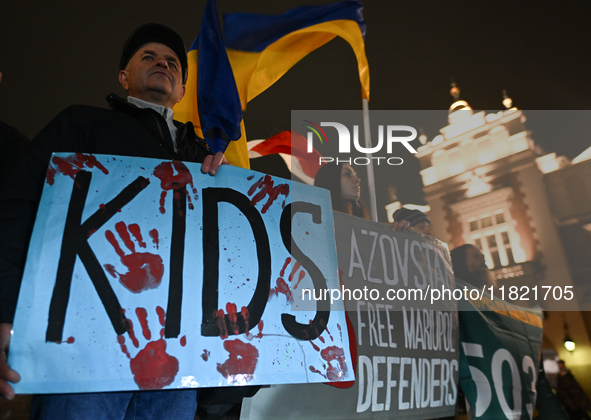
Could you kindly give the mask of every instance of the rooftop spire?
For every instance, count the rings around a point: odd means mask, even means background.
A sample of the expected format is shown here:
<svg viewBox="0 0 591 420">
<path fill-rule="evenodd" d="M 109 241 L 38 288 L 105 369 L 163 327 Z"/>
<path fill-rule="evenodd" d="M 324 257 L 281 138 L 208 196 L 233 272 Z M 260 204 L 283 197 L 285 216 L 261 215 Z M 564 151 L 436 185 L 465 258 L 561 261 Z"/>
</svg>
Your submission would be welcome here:
<svg viewBox="0 0 591 420">
<path fill-rule="evenodd" d="M 505 89 L 502 90 L 503 96 L 503 100 L 502 102 L 506 109 L 510 109 L 512 106 L 512 100 L 510 97 L 509 98 Z"/>
<path fill-rule="evenodd" d="M 449 109 L 449 114 L 459 110 L 471 110 L 471 108 L 467 102 L 463 100 L 460 100 L 460 89 L 452 78 L 450 93 L 454 100 L 452 104 Z M 471 111 L 468 115 L 472 115 Z M 450 125 L 452 122 L 450 119 Z M 463 114 L 466 115 L 468 114 Z"/>
<path fill-rule="evenodd" d="M 453 97 L 455 101 L 459 100 L 460 96 L 460 90 L 457 86 L 454 80 L 452 78 L 450 93 L 452 97 Z"/>
</svg>

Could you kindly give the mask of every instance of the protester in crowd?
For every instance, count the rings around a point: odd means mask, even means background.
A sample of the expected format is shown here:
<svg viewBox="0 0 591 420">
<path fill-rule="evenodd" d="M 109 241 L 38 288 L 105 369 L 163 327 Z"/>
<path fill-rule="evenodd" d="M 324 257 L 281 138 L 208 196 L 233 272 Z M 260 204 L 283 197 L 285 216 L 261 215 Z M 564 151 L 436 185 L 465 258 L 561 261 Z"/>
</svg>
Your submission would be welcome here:
<svg viewBox="0 0 591 420">
<path fill-rule="evenodd" d="M 0 155 L 0 185 L 2 185 L 10 172 L 23 154 L 29 142 L 29 139 L 17 129 L 9 125 L 2 121 L 0 121 L 0 149 L 2 152 Z M 0 71 L 0 83 L 2 80 L 2 74 Z"/>
<path fill-rule="evenodd" d="M 469 244 L 465 244 L 454 249 L 450 254 L 455 278 L 463 281 L 475 287 L 480 288 L 485 285 L 488 287 L 493 284 L 491 280 L 488 268 L 485 263 L 484 255 L 476 246 Z M 467 412 L 468 408 L 463 391 L 459 385 L 458 390 L 458 396 L 456 410 L 458 414 Z M 460 312 L 460 323 L 462 318 Z"/>
<path fill-rule="evenodd" d="M 338 165 L 333 162 L 330 162 L 323 165 L 317 172 L 314 182 L 315 186 L 327 189 L 331 192 L 331 199 L 333 210 L 363 218 L 370 219 L 369 213 L 360 201 L 361 191 L 361 181 L 356 172 L 351 165 L 347 163 Z"/>
<path fill-rule="evenodd" d="M 544 357 L 542 356 L 539 364 L 538 375 L 536 383 L 536 404 L 535 409 L 540 413 L 544 413 L 544 416 L 538 416 L 541 420 L 545 419 L 560 420 L 568 420 L 567 414 L 561 405 L 556 394 L 553 390 L 556 386 L 554 379 L 552 383 L 549 375 L 545 368 L 547 362 L 552 361 L 556 366 L 556 361 L 548 359 L 544 360 Z"/>
<path fill-rule="evenodd" d="M 559 373 L 557 379 L 557 396 L 560 402 L 566 411 L 570 420 L 591 420 L 591 417 L 587 411 L 591 411 L 591 401 L 581 386 L 576 380 L 570 371 L 566 366 L 563 360 L 558 360 Z"/>
<path fill-rule="evenodd" d="M 212 154 L 204 141 L 196 136 L 191 123 L 183 124 L 173 120 L 172 108 L 184 95 L 188 69 L 186 50 L 181 37 L 170 28 L 157 24 L 140 25 L 130 36 L 125 44 L 120 62 L 119 81 L 129 95 L 126 101 L 111 93 L 107 98 L 112 110 L 86 106 L 72 106 L 63 111 L 36 136 L 27 151 L 24 164 L 17 167 L 0 194 L 0 276 L 2 293 L 0 299 L 0 337 L 2 346 L 0 364 L 0 393 L 9 399 L 15 396 L 9 382 L 19 382 L 19 375 L 6 364 L 6 355 L 10 340 L 12 323 L 29 240 L 51 152 L 71 152 L 105 154 L 202 162 L 202 173 L 216 175 L 221 163 L 227 163 L 223 153 Z M 71 419 L 76 418 L 103 419 L 145 418 L 162 419 L 193 419 L 196 411 L 197 390 L 174 390 L 168 391 L 100 393 L 38 396 L 34 401 L 32 417 L 42 419 Z"/>
<path fill-rule="evenodd" d="M 338 165 L 332 161 L 323 165 L 317 172 L 314 182 L 314 186 L 327 189 L 331 192 L 331 201 L 333 210 L 366 219 L 371 219 L 367 210 L 360 200 L 361 194 L 361 181 L 355 170 L 350 164 L 346 163 Z M 410 229 L 410 223 L 407 221 L 400 221 L 392 225 L 392 230 L 400 230 L 404 231 Z"/>
<path fill-rule="evenodd" d="M 484 286 L 488 287 L 494 285 L 489 269 L 486 265 L 484 256 L 480 250 L 475 246 L 471 244 L 465 244 L 454 249 L 451 253 L 451 258 L 455 277 L 475 287 L 480 288 Z"/>
<path fill-rule="evenodd" d="M 394 212 L 393 217 L 395 222 L 400 222 L 404 220 L 409 222 L 411 227 L 413 231 L 426 235 L 432 236 L 433 232 L 431 228 L 431 221 L 429 217 L 424 213 L 419 210 L 414 209 L 410 209 L 402 207 Z"/>
</svg>

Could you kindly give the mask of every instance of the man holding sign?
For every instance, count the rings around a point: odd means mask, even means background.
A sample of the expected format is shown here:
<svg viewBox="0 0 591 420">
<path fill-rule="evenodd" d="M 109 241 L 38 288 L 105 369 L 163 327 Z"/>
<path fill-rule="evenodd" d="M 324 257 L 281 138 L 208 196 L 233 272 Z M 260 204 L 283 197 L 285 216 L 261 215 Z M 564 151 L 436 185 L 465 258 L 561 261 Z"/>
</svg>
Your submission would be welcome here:
<svg viewBox="0 0 591 420">
<path fill-rule="evenodd" d="M 126 101 L 112 94 L 107 97 L 112 110 L 85 106 L 71 106 L 61 113 L 37 135 L 27 153 L 26 158 L 6 183 L 0 196 L 0 276 L 2 295 L 0 302 L 0 339 L 2 356 L 0 360 L 0 393 L 9 400 L 15 396 L 9 382 L 18 382 L 21 378 L 5 361 L 11 337 L 12 323 L 30 235 L 44 182 L 51 183 L 53 174 L 47 170 L 52 152 L 75 152 L 77 161 L 57 163 L 58 168 L 65 172 L 96 164 L 88 153 L 168 159 L 201 162 L 203 174 L 216 175 L 220 165 L 227 162 L 222 152 L 213 155 L 204 141 L 196 136 L 191 123 L 181 124 L 173 120 L 172 108 L 184 95 L 188 68 L 186 52 L 182 38 L 170 28 L 157 24 L 149 24 L 138 27 L 130 36 L 124 47 L 120 63 L 119 81 L 129 95 Z M 41 418 L 63 418 L 123 419 L 129 409 L 148 418 L 184 418 L 193 419 L 196 407 L 196 390 L 182 391 L 162 391 L 139 394 L 135 392 L 46 396 L 35 401 L 34 408 Z"/>
</svg>

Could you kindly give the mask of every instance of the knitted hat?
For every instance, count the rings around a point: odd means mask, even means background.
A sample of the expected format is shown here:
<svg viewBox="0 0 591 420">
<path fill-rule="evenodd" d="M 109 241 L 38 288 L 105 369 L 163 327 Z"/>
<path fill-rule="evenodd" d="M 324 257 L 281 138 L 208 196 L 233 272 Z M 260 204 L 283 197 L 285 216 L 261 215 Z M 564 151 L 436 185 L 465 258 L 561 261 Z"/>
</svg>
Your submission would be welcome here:
<svg viewBox="0 0 591 420">
<path fill-rule="evenodd" d="M 182 76 L 183 84 L 185 84 L 188 76 L 188 65 L 187 54 L 184 43 L 180 35 L 170 28 L 160 24 L 151 23 L 142 25 L 135 29 L 128 38 L 124 46 L 121 57 L 119 67 L 121 71 L 126 67 L 133 55 L 145 44 L 153 42 L 165 45 L 174 51 L 181 65 L 182 71 Z"/>
<path fill-rule="evenodd" d="M 393 215 L 394 221 L 399 222 L 403 220 L 410 222 L 411 227 L 413 227 L 420 223 L 425 221 L 431 223 L 429 217 L 424 213 L 418 210 L 413 210 L 406 208 L 402 207 L 396 211 Z"/>
</svg>

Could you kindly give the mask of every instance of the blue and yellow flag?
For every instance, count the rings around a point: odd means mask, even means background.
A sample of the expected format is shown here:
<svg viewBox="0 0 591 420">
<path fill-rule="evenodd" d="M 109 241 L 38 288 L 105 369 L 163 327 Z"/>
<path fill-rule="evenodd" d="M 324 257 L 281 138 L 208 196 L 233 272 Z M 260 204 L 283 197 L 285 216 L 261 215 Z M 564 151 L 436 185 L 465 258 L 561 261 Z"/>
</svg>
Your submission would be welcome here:
<svg viewBox="0 0 591 420">
<path fill-rule="evenodd" d="M 224 20 L 224 37 L 228 54 L 234 73 L 243 108 L 251 100 L 269 87 L 285 74 L 288 70 L 305 56 L 337 36 L 341 37 L 351 45 L 357 58 L 363 98 L 369 100 L 369 68 L 365 52 L 364 37 L 366 28 L 362 14 L 362 2 L 351 0 L 319 6 L 305 6 L 291 10 L 282 15 L 271 16 L 240 13 L 225 15 Z"/>
<path fill-rule="evenodd" d="M 357 0 L 349 0 L 331 4 L 296 8 L 281 15 L 270 16 L 239 13 L 229 14 L 224 17 L 224 34 L 227 56 L 231 65 L 242 110 L 246 109 L 247 103 L 269 87 L 285 74 L 290 68 L 308 54 L 338 36 L 342 38 L 350 44 L 357 58 L 362 91 L 362 97 L 369 100 L 369 69 L 364 46 L 365 25 L 362 14 L 362 3 Z M 199 114 L 203 119 L 212 112 L 201 110 L 202 101 L 197 99 L 197 93 L 206 91 L 210 94 L 220 94 L 219 98 L 206 99 L 205 104 L 210 100 L 219 108 L 223 108 L 226 99 L 218 89 L 201 83 L 211 78 L 197 77 L 197 70 L 215 69 L 223 62 L 218 61 L 210 62 L 210 54 L 206 55 L 208 62 L 204 64 L 205 56 L 199 53 L 203 66 L 198 65 L 198 49 L 204 48 L 197 38 L 188 52 L 189 64 L 189 75 L 186 87 L 187 93 L 183 99 L 175 108 L 175 117 L 181 121 L 192 120 L 199 134 L 211 126 L 199 121 Z M 225 153 L 229 161 L 237 166 L 250 168 L 243 120 L 240 121 L 241 135 L 239 141 L 231 141 Z M 218 23 L 216 14 L 206 9 L 201 31 L 201 37 L 210 32 L 204 32 L 203 26 L 210 15 L 209 27 L 214 29 Z M 213 79 L 221 90 L 227 85 L 233 93 L 233 84 L 224 84 L 226 73 L 222 72 Z M 209 0 L 207 8 L 215 10 L 215 2 Z M 223 56 L 222 51 L 218 48 L 214 57 Z M 233 110 L 234 103 L 227 105 Z M 221 116 L 218 121 L 227 119 Z"/>
<path fill-rule="evenodd" d="M 202 130 L 206 140 L 214 153 L 218 151 L 225 151 L 230 140 L 237 140 L 241 137 L 240 126 L 243 115 L 233 73 L 224 45 L 219 24 L 215 0 L 209 0 L 206 6 L 199 35 L 191 49 L 197 49 L 199 56 L 197 67 L 197 99 Z"/>
<path fill-rule="evenodd" d="M 209 0 L 206 6 L 199 34 L 192 45 L 188 54 L 189 62 L 189 75 L 187 83 L 185 99 L 174 108 L 179 120 L 192 120 L 199 129 L 213 153 L 226 150 L 231 140 L 238 140 L 241 136 L 242 110 L 233 74 L 224 45 L 218 20 L 216 4 L 216 0 Z"/>
</svg>

